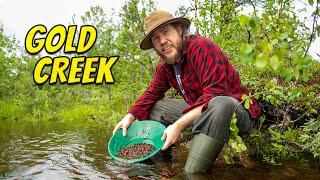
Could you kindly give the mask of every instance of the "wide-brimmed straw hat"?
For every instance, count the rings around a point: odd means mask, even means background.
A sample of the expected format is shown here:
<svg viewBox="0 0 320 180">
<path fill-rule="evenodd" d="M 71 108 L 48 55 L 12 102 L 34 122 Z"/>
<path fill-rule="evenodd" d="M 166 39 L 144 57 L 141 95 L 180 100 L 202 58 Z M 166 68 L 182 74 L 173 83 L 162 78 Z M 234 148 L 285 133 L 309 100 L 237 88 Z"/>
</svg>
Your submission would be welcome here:
<svg viewBox="0 0 320 180">
<path fill-rule="evenodd" d="M 140 48 L 144 50 L 148 49 L 153 48 L 153 46 L 150 36 L 156 29 L 162 25 L 173 23 L 180 23 L 187 28 L 189 28 L 190 24 L 190 22 L 187 18 L 181 17 L 176 17 L 178 18 L 173 17 L 170 13 L 165 11 L 158 10 L 149 14 L 145 20 L 145 25 L 146 35 L 143 39 L 140 44 Z"/>
</svg>

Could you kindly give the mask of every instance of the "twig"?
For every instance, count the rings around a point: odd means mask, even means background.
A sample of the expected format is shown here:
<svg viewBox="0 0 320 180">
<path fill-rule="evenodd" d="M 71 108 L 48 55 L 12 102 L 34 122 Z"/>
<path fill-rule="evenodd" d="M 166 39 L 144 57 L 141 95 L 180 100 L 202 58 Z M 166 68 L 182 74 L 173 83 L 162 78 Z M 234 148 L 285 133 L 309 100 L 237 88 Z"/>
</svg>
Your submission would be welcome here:
<svg viewBox="0 0 320 180">
<path fill-rule="evenodd" d="M 256 8 L 254 4 L 251 0 L 249 0 L 249 2 L 252 6 L 255 12 Z"/>
<path fill-rule="evenodd" d="M 251 39 L 251 31 L 250 30 L 246 28 L 248 35 L 248 43 L 250 43 Z"/>
<path fill-rule="evenodd" d="M 308 112 L 307 110 L 303 115 L 296 119 L 290 122 L 290 123 L 294 123 L 302 119 Z"/>
<path fill-rule="evenodd" d="M 277 114 L 276 121 L 276 125 L 278 125 L 279 121 L 279 106 L 277 104 L 276 111 L 276 116 Z"/>
<path fill-rule="evenodd" d="M 283 116 L 283 120 L 280 131 L 282 133 L 285 128 L 286 125 L 290 123 L 286 123 L 287 122 L 287 118 L 288 112 L 290 108 L 290 105 L 287 105 L 287 107 Z M 290 122 L 290 118 L 289 121 Z"/>
<path fill-rule="evenodd" d="M 315 36 L 315 31 L 317 20 L 318 15 L 316 14 L 312 15 L 314 16 L 313 21 L 312 31 L 310 36 L 309 43 L 306 50 L 305 51 L 304 56 L 302 57 L 305 57 L 306 56 L 308 52 L 312 42 Z M 318 8 L 319 3 L 316 3 L 316 11 Z"/>
</svg>

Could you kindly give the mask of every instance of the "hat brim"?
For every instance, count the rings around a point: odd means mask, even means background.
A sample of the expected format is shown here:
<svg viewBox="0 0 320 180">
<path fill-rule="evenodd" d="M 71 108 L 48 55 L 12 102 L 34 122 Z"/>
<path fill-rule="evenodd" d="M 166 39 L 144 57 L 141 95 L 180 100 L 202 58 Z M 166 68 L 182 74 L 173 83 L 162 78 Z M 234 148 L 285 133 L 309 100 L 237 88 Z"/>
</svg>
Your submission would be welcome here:
<svg viewBox="0 0 320 180">
<path fill-rule="evenodd" d="M 162 23 L 157 26 L 147 34 L 141 42 L 140 44 L 140 48 L 143 50 L 146 50 L 154 47 L 150 38 L 151 34 L 158 28 L 161 26 L 166 25 L 172 23 L 176 23 L 178 22 L 184 25 L 185 25 L 186 28 L 190 28 L 189 27 L 191 23 L 187 18 L 179 17 L 178 18 L 174 18 L 169 20 Z"/>
</svg>

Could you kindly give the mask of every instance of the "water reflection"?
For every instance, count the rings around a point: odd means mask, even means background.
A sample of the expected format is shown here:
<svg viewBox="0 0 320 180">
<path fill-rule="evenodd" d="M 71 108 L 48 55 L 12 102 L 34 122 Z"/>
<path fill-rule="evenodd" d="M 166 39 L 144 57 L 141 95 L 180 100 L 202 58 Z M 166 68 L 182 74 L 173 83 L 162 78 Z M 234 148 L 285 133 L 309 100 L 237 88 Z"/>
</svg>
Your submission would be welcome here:
<svg viewBox="0 0 320 180">
<path fill-rule="evenodd" d="M 270 179 L 287 178 L 320 179 L 320 174 L 319 169 L 313 168 L 308 164 L 304 166 L 289 165 L 273 167 L 274 166 L 257 166 L 252 169 L 248 169 L 241 166 L 218 165 L 213 169 L 206 173 L 200 174 L 184 174 L 183 169 L 187 154 L 187 148 L 181 145 L 170 148 L 167 152 L 162 152 L 142 163 L 132 164 L 126 164 L 113 161 L 107 154 L 107 143 L 110 137 L 112 128 L 101 123 L 87 122 L 24 122 L 0 121 L 0 179 L 4 178 L 13 179 L 68 179 L 72 178 L 89 179 L 158 179 L 162 178 L 183 179 L 206 179 L 214 177 L 226 179 L 238 179 L 242 177 L 245 179 Z"/>
<path fill-rule="evenodd" d="M 105 154 L 105 150 L 97 153 L 93 147 L 95 146 L 97 138 L 107 138 L 96 135 L 88 134 L 88 129 L 80 126 L 73 126 L 70 124 L 49 122 L 48 124 L 40 123 L 28 123 L 23 123 L 25 124 L 16 123 L 16 126 L 9 126 L 11 129 L 1 126 L 1 159 L 3 159 L 1 166 L 1 176 L 9 178 L 30 178 L 34 179 L 77 178 L 85 177 L 90 178 L 108 178 L 108 175 L 100 172 L 98 167 L 100 159 L 101 160 L 100 164 L 104 164 Z M 94 136 L 97 137 L 95 138 L 89 139 Z"/>
</svg>

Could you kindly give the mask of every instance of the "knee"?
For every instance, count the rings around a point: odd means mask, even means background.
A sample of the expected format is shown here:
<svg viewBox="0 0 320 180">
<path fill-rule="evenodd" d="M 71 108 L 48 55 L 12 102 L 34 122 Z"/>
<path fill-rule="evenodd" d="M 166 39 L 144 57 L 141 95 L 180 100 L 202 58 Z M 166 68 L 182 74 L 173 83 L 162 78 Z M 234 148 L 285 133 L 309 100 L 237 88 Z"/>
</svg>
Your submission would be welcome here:
<svg viewBox="0 0 320 180">
<path fill-rule="evenodd" d="M 215 124 L 214 126 L 220 127 L 224 127 L 228 125 L 229 124 L 232 117 L 232 115 L 236 106 L 234 102 L 233 102 L 231 98 L 224 96 L 218 96 L 211 100 L 210 101 L 208 105 L 208 111 L 211 122 L 211 123 Z"/>
<path fill-rule="evenodd" d="M 150 112 L 150 119 L 160 122 L 162 121 L 164 113 L 163 107 L 163 103 L 162 100 L 158 100 L 160 101 L 157 101 L 151 109 Z"/>
<path fill-rule="evenodd" d="M 235 108 L 236 108 L 236 104 L 232 98 L 231 97 L 223 96 L 217 96 L 209 101 L 208 105 L 208 109 L 215 113 L 215 114 L 219 116 L 220 115 L 225 116 L 227 114 L 232 114 Z"/>
<path fill-rule="evenodd" d="M 165 125 L 165 126 L 169 126 L 171 123 L 172 122 L 168 121 L 165 105 L 166 105 L 166 100 L 162 99 L 162 100 L 157 101 L 151 109 L 150 112 L 150 119 L 161 123 Z"/>
</svg>

